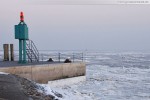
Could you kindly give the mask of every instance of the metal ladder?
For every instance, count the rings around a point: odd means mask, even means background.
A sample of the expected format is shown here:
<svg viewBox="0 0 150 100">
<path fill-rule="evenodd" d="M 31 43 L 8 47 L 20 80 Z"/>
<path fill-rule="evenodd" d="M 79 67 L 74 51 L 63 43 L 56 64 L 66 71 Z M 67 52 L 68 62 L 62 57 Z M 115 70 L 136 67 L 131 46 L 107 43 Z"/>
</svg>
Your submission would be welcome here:
<svg viewBox="0 0 150 100">
<path fill-rule="evenodd" d="M 34 43 L 32 40 L 27 40 L 26 43 L 26 51 L 28 59 L 28 62 L 39 62 L 39 52 Z"/>
</svg>

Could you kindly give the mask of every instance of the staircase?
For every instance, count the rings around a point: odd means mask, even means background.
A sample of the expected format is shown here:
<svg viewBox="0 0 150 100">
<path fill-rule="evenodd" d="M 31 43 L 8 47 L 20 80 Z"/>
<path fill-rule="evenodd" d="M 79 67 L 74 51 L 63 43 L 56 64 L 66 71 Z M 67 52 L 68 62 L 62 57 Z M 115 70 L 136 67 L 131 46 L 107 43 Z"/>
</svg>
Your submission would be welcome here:
<svg viewBox="0 0 150 100">
<path fill-rule="evenodd" d="M 39 62 L 39 53 L 33 41 L 31 40 L 27 40 L 26 43 L 26 51 L 28 59 L 28 62 Z"/>
</svg>

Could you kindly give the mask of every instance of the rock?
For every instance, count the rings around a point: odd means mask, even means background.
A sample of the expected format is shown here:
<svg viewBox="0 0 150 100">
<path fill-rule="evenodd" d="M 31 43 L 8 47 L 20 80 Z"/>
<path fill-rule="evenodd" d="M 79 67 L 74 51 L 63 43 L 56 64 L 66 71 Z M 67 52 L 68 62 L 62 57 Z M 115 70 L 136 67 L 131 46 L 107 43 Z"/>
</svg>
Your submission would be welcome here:
<svg viewBox="0 0 150 100">
<path fill-rule="evenodd" d="M 51 95 L 46 95 L 43 91 L 43 93 L 38 92 L 38 89 L 42 89 L 40 90 L 44 91 L 44 88 L 39 86 L 33 81 L 28 80 L 24 78 L 22 78 L 18 76 L 15 75 L 16 77 L 19 81 L 22 86 L 24 93 L 32 99 L 30 100 L 55 100 L 55 97 Z"/>
<path fill-rule="evenodd" d="M 49 58 L 48 62 L 53 62 L 53 59 L 51 58 Z"/>
<path fill-rule="evenodd" d="M 71 63 L 71 60 L 67 58 L 64 62 L 65 63 Z"/>
</svg>

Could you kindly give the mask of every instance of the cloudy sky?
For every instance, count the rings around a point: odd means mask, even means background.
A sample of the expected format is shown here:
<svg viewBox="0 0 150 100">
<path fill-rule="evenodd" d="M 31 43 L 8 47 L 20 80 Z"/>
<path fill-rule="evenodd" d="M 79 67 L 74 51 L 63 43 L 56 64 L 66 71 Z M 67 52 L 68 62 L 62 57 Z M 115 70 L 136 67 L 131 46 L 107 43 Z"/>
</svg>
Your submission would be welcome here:
<svg viewBox="0 0 150 100">
<path fill-rule="evenodd" d="M 92 3 L 88 0 L 88 3 L 84 1 L 80 2 L 79 0 L 78 2 L 72 1 L 75 3 L 69 3 L 65 0 L 64 4 L 62 3 L 58 4 L 58 2 L 54 2 L 49 0 L 32 0 L 28 1 L 18 0 L 0 0 L 0 50 L 3 50 L 3 43 L 14 43 L 16 51 L 18 48 L 18 40 L 14 40 L 14 25 L 19 24 L 19 15 L 20 11 L 23 11 L 25 15 L 25 21 L 29 28 L 29 35 L 30 39 L 34 41 L 36 45 L 39 50 L 90 50 L 113 51 L 150 51 L 150 15 L 149 13 L 150 9 L 150 5 L 146 4 L 133 4 L 135 5 L 127 4 L 108 4 L 97 2 Z"/>
</svg>

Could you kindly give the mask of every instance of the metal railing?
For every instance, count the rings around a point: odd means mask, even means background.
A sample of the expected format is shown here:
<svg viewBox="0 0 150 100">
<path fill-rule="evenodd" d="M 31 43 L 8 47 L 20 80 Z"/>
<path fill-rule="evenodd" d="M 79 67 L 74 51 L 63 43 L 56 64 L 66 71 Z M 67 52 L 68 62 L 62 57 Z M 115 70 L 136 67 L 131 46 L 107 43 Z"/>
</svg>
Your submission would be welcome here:
<svg viewBox="0 0 150 100">
<path fill-rule="evenodd" d="M 73 62 L 82 62 L 86 59 L 84 58 L 85 54 L 81 52 L 69 52 L 65 51 L 67 52 L 53 51 L 38 51 L 38 57 L 37 57 L 39 61 L 44 61 L 42 62 L 47 61 L 50 59 L 48 58 L 53 58 L 51 59 L 55 62 L 59 62 L 57 63 L 62 62 L 63 62 L 67 59 L 69 59 Z M 18 61 L 19 57 L 19 51 L 14 51 L 14 57 L 15 61 Z M 0 61 L 4 60 L 3 59 L 3 51 L 0 55 Z M 33 54 L 32 56 L 34 56 Z"/>
<path fill-rule="evenodd" d="M 28 59 L 28 61 L 32 62 L 35 61 L 39 61 L 39 52 L 34 43 L 32 40 L 28 40 L 27 42 L 26 40 L 26 49 L 27 47 L 26 51 Z"/>
<path fill-rule="evenodd" d="M 73 62 L 83 62 L 84 60 L 84 54 L 82 53 L 66 53 L 68 52 L 64 53 L 59 52 L 57 53 L 40 53 L 40 61 L 47 61 L 51 58 L 53 61 L 62 62 L 63 62 L 67 59 L 71 60 Z"/>
</svg>

